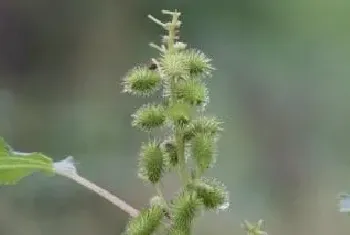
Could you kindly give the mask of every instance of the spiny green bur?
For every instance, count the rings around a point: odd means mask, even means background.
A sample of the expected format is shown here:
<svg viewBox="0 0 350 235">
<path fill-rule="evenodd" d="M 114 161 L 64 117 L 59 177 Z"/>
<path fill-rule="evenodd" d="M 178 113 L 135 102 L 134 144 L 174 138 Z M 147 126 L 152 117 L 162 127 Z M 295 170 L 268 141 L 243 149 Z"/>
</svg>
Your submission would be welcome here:
<svg viewBox="0 0 350 235">
<path fill-rule="evenodd" d="M 184 42 L 180 41 L 179 33 L 181 24 L 180 13 L 163 10 L 163 14 L 170 17 L 170 21 L 164 23 L 152 16 L 148 16 L 152 21 L 164 29 L 166 33 L 162 38 L 161 46 L 153 43 L 149 45 L 159 51 L 159 58 L 151 58 L 151 64 L 140 65 L 130 70 L 123 79 L 124 92 L 142 97 L 148 97 L 157 92 L 161 92 L 163 98 L 157 103 L 143 104 L 132 116 L 132 126 L 153 136 L 155 130 L 160 129 L 164 131 L 164 136 L 150 137 L 148 142 L 142 143 L 140 152 L 139 165 L 139 178 L 155 186 L 158 195 L 151 199 L 150 207 L 145 209 L 136 217 L 132 219 L 127 226 L 125 234 L 130 235 L 146 235 L 159 233 L 164 234 L 192 234 L 195 219 L 207 210 L 219 211 L 228 207 L 228 194 L 223 184 L 216 179 L 210 179 L 203 176 L 207 169 L 214 166 L 216 155 L 216 145 L 219 135 L 222 130 L 221 123 L 216 117 L 206 117 L 203 112 L 208 102 L 208 91 L 205 80 L 211 76 L 213 69 L 211 61 L 204 53 L 199 50 L 188 48 Z M 168 203 L 162 195 L 162 179 L 164 175 L 173 172 L 178 172 L 183 186 Z"/>
</svg>

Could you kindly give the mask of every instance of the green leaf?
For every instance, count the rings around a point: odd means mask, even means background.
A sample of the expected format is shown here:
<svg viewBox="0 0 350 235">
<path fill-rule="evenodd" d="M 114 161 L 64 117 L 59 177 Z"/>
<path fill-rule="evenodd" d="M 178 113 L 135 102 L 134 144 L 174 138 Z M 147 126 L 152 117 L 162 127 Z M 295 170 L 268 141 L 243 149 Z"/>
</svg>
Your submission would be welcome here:
<svg viewBox="0 0 350 235">
<path fill-rule="evenodd" d="M 21 154 L 17 152 L 11 152 L 9 147 L 6 143 L 3 138 L 0 137 L 0 185 L 9 184 L 16 184 L 20 180 L 27 176 L 28 176 L 35 172 L 42 172 L 50 175 L 54 173 L 52 159 L 40 153 L 35 153 Z"/>
</svg>

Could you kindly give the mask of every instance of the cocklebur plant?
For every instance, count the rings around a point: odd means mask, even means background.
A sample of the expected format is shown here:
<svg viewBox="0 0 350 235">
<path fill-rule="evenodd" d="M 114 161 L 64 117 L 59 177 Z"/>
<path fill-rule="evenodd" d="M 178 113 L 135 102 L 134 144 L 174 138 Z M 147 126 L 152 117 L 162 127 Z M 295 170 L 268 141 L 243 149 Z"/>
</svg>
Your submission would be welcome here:
<svg viewBox="0 0 350 235">
<path fill-rule="evenodd" d="M 170 21 L 164 23 L 149 14 L 150 19 L 165 30 L 166 34 L 162 38 L 161 44 L 150 43 L 150 46 L 159 52 L 159 58 L 151 58 L 151 63 L 147 65 L 140 65 L 127 72 L 122 82 L 123 92 L 145 98 L 160 92 L 161 96 L 160 101 L 142 105 L 132 116 L 132 126 L 148 134 L 148 140 L 141 144 L 139 158 L 139 177 L 147 183 L 154 186 L 156 195 L 150 199 L 149 206 L 139 211 L 108 191 L 98 186 L 80 175 L 75 166 L 74 159 L 70 156 L 59 162 L 55 162 L 49 157 L 41 153 L 25 153 L 14 151 L 0 136 L 0 185 L 9 184 L 15 184 L 25 177 L 35 172 L 42 172 L 48 175 L 58 175 L 66 177 L 94 192 L 129 214 L 131 218 L 125 229 L 124 235 L 148 235 L 155 234 L 186 235 L 192 234 L 195 219 L 206 211 L 219 211 L 227 209 L 229 205 L 228 193 L 224 185 L 218 179 L 205 177 L 206 170 L 214 166 L 217 155 L 216 144 L 223 129 L 222 124 L 215 116 L 208 116 L 204 115 L 205 108 L 208 103 L 208 91 L 205 81 L 210 78 L 214 69 L 209 58 L 199 50 L 188 48 L 186 44 L 180 40 L 179 32 L 181 24 L 180 13 L 163 10 L 163 14 L 170 17 Z M 169 201 L 164 198 L 162 180 L 165 174 L 169 174 L 177 171 L 182 185 Z M 254 226 L 246 222 L 244 228 L 248 234 L 267 234 L 260 230 L 261 222 Z M 154 137 L 158 132 L 163 134 Z"/>
<path fill-rule="evenodd" d="M 184 42 L 180 41 L 179 33 L 181 24 L 180 13 L 163 10 L 164 15 L 170 16 L 170 21 L 164 23 L 152 16 L 148 16 L 152 21 L 163 28 L 166 33 L 162 38 L 161 46 L 153 43 L 149 45 L 159 51 L 159 58 L 151 58 L 151 65 L 140 65 L 130 70 L 123 79 L 124 92 L 143 97 L 147 97 L 157 92 L 161 94 L 160 102 L 146 104 L 140 107 L 132 116 L 132 125 L 139 129 L 153 136 L 156 129 L 162 130 L 163 136 L 153 137 L 146 142 L 141 145 L 139 164 L 139 176 L 147 182 L 153 184 L 158 194 L 152 200 L 150 207 L 146 208 L 139 216 L 131 220 L 127 227 L 125 234 L 131 235 L 142 234 L 152 234 L 160 231 L 170 234 L 191 234 L 194 220 L 206 210 L 220 211 L 228 207 L 228 193 L 224 185 L 215 178 L 211 179 L 203 176 L 207 169 L 214 166 L 216 155 L 216 143 L 222 128 L 222 123 L 215 117 L 208 117 L 203 114 L 209 99 L 205 79 L 211 77 L 213 69 L 210 59 L 200 50 L 188 48 Z M 172 172 L 177 172 L 181 179 L 182 187 L 169 202 L 162 195 L 162 179 L 164 175 Z"/>
</svg>

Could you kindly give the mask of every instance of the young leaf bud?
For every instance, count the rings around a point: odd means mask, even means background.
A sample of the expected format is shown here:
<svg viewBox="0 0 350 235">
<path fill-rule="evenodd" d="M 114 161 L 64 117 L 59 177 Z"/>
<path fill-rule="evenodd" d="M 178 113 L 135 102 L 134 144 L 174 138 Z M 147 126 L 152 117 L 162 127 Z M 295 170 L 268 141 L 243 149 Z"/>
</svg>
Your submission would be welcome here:
<svg viewBox="0 0 350 235">
<path fill-rule="evenodd" d="M 164 123 L 166 119 L 164 107 L 162 105 L 150 104 L 146 104 L 148 105 L 143 105 L 136 113 L 132 115 L 134 119 L 133 120 L 132 125 L 144 131 L 149 131 L 154 128 L 161 127 Z"/>
<path fill-rule="evenodd" d="M 256 224 L 253 224 L 246 220 L 240 226 L 246 231 L 248 235 L 268 235 L 268 233 L 262 230 L 263 222 L 264 222 L 263 220 L 259 220 Z"/>
<path fill-rule="evenodd" d="M 154 184 L 158 183 L 166 170 L 167 166 L 166 160 L 163 151 L 158 143 L 154 141 L 150 142 L 142 145 L 141 150 L 139 164 L 139 175 L 141 178 Z"/>
<path fill-rule="evenodd" d="M 221 128 L 222 122 L 219 122 L 216 117 L 210 117 L 202 116 L 194 120 L 186 127 L 184 135 L 184 139 L 187 141 L 191 140 L 197 133 L 207 134 L 209 135 L 216 136 L 223 130 L 222 126 Z"/>
<path fill-rule="evenodd" d="M 154 92 L 160 88 L 161 82 L 161 78 L 160 74 L 156 71 L 148 68 L 149 67 L 136 67 L 131 70 L 126 76 L 123 81 L 124 89 L 125 92 L 137 95 L 146 96 L 147 96 L 154 93 Z"/>
<path fill-rule="evenodd" d="M 192 140 L 191 147 L 192 153 L 192 157 L 193 157 L 198 170 L 197 174 L 202 174 L 205 170 L 213 165 L 215 161 L 215 139 L 213 136 L 206 134 L 201 134 L 201 133 L 195 135 Z"/>
<path fill-rule="evenodd" d="M 161 221 L 164 215 L 163 210 L 160 206 L 153 206 L 149 208 L 141 211 L 139 215 L 131 220 L 129 222 L 126 228 L 125 234 L 128 235 L 146 235 L 153 234 L 161 224 Z"/>
<path fill-rule="evenodd" d="M 199 80 L 195 79 L 190 79 L 192 80 L 182 80 L 177 82 L 174 86 L 174 94 L 176 98 L 192 105 L 203 105 L 207 100 L 207 89 L 204 83 Z"/>
<path fill-rule="evenodd" d="M 206 209 L 213 210 L 211 209 L 222 210 L 227 209 L 229 205 L 228 193 L 225 186 L 220 182 L 215 179 L 205 178 L 204 178 L 193 181 L 188 187 L 192 189 L 196 192 L 197 196 L 197 197 L 201 199 Z"/>
<path fill-rule="evenodd" d="M 211 76 L 211 73 L 214 69 L 211 64 L 211 59 L 207 57 L 204 53 L 198 50 L 191 49 L 183 52 L 183 56 L 185 57 L 186 61 L 186 65 L 189 69 L 189 74 L 190 72 L 191 77 L 207 77 Z"/>
</svg>

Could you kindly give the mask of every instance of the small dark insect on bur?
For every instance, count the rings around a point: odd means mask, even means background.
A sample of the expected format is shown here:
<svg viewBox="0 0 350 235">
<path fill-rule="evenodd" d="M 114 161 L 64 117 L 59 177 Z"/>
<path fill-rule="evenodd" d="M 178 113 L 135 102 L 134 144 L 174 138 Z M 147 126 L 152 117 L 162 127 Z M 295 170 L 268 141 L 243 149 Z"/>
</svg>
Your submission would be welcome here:
<svg viewBox="0 0 350 235">
<path fill-rule="evenodd" d="M 158 67 L 156 63 L 152 62 L 151 61 L 148 67 L 149 70 L 153 70 L 152 71 L 157 69 Z"/>
<path fill-rule="evenodd" d="M 169 219 L 171 220 L 171 216 L 169 212 L 167 210 L 163 210 L 164 216 Z"/>
</svg>

